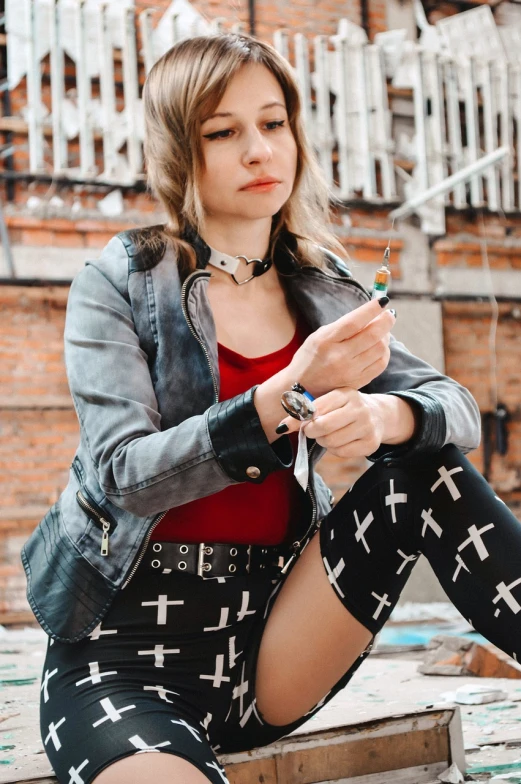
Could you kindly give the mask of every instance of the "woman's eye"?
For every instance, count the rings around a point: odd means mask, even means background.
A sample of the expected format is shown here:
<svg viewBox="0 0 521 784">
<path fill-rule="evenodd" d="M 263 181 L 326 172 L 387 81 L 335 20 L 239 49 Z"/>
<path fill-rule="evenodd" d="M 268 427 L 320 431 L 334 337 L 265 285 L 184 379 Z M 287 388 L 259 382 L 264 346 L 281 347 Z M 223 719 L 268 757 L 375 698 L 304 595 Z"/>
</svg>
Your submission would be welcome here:
<svg viewBox="0 0 521 784">
<path fill-rule="evenodd" d="M 223 135 L 227 134 L 232 132 L 228 129 L 229 130 L 224 130 L 215 132 L 210 134 L 204 135 L 203 139 L 204 138 L 211 140 L 218 138 L 229 138 Z"/>
<path fill-rule="evenodd" d="M 227 129 L 219 131 L 204 135 L 203 138 L 210 140 L 218 139 L 222 139 L 229 138 L 229 134 L 233 133 L 232 129 Z M 285 125 L 285 120 L 280 121 L 272 121 L 265 124 L 269 130 L 274 130 Z"/>
</svg>

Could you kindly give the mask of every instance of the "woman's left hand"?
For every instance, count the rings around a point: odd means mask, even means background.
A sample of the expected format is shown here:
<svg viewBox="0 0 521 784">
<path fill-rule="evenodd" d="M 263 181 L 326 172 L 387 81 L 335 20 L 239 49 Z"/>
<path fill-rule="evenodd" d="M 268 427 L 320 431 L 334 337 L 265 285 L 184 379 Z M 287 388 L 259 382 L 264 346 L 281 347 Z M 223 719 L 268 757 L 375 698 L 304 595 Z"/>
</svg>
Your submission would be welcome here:
<svg viewBox="0 0 521 784">
<path fill-rule="evenodd" d="M 343 458 L 366 457 L 376 451 L 381 445 L 384 432 L 384 415 L 377 396 L 362 393 L 349 387 L 342 387 L 331 391 L 315 399 L 314 403 L 316 410 L 312 420 L 302 422 L 290 416 L 283 419 L 280 424 L 285 423 L 289 428 L 288 432 L 297 432 L 302 426 L 307 437 L 315 439 L 319 445 L 325 447 L 332 454 Z"/>
</svg>

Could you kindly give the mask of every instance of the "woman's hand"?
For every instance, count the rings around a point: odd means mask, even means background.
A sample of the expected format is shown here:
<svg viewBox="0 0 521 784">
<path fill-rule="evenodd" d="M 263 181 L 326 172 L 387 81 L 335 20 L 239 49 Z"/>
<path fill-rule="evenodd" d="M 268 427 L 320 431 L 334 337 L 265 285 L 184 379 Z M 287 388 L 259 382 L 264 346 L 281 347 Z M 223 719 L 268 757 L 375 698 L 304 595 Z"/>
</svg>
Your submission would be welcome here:
<svg viewBox="0 0 521 784">
<path fill-rule="evenodd" d="M 390 356 L 389 344 L 390 338 L 390 331 L 395 322 L 395 315 L 389 311 L 382 311 L 382 300 L 372 300 L 338 319 L 332 323 L 321 327 L 311 334 L 297 350 L 288 368 L 295 382 L 299 382 L 316 398 L 332 390 L 347 386 L 353 389 L 360 389 L 368 384 L 386 369 Z"/>
<path fill-rule="evenodd" d="M 343 387 L 327 393 L 314 401 L 316 411 L 311 421 L 302 422 L 290 416 L 283 419 L 280 424 L 287 424 L 286 433 L 298 431 L 303 426 L 306 437 L 315 439 L 319 445 L 325 447 L 331 454 L 344 458 L 367 457 L 377 450 L 382 443 L 391 444 L 405 443 L 415 434 L 415 419 L 412 407 L 404 400 L 395 396 L 363 393 L 349 387 Z"/>
</svg>

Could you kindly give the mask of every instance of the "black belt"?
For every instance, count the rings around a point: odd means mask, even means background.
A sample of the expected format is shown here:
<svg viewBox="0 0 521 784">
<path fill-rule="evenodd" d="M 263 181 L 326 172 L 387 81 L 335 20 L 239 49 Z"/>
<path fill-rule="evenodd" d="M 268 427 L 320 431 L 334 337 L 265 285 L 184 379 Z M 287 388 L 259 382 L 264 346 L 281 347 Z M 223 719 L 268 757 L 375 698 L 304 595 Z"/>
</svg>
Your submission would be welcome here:
<svg viewBox="0 0 521 784">
<path fill-rule="evenodd" d="M 174 571 L 197 575 L 204 579 L 215 577 L 240 576 L 268 570 L 280 571 L 290 555 L 287 545 L 270 546 L 216 543 L 195 543 L 191 544 L 153 541 L 148 544 L 140 567 L 159 572 Z"/>
</svg>

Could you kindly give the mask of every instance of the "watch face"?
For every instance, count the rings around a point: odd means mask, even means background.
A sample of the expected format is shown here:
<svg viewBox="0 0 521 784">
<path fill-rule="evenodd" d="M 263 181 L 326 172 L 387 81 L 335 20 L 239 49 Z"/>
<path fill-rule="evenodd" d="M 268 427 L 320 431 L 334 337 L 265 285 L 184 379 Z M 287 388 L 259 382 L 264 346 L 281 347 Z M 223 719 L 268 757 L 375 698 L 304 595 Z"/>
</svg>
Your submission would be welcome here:
<svg viewBox="0 0 521 784">
<path fill-rule="evenodd" d="M 282 394 L 281 403 L 285 411 L 293 417 L 300 420 L 307 420 L 311 419 L 315 410 L 313 403 L 302 394 L 295 391 L 287 391 Z"/>
</svg>

